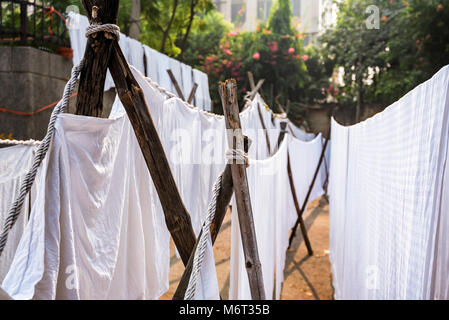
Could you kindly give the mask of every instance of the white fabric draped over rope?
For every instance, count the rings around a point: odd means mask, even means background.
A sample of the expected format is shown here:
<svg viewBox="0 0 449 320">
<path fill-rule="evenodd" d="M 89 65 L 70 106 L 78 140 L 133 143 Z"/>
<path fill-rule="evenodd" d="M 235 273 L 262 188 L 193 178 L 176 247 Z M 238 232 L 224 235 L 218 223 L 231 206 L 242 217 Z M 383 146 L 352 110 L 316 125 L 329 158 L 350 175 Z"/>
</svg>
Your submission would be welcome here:
<svg viewBox="0 0 449 320">
<path fill-rule="evenodd" d="M 336 299 L 449 299 L 449 257 L 448 240 L 449 228 L 448 207 L 449 191 L 447 164 L 448 160 L 449 110 L 449 68 L 447 65 L 432 78 L 419 86 L 382 112 L 365 121 L 347 128 L 332 120 L 330 184 L 330 255 Z"/>
<path fill-rule="evenodd" d="M 172 92 L 177 93 L 166 70 L 171 69 L 183 93 L 185 99 L 187 99 L 195 81 L 198 85 L 195 96 L 195 105 L 203 110 L 211 111 L 211 100 L 209 91 L 208 76 L 202 71 L 192 68 L 153 49 L 121 33 L 120 36 L 119 44 L 127 61 L 143 74 L 147 74 L 151 79 Z M 89 25 L 88 17 L 70 11 L 67 22 L 71 44 L 73 51 L 73 62 L 75 66 L 80 62 L 84 54 L 87 41 L 85 36 L 85 32 Z M 108 70 L 105 85 L 105 91 L 115 87 L 112 77 Z M 146 71 L 144 62 L 146 60 Z"/>
</svg>

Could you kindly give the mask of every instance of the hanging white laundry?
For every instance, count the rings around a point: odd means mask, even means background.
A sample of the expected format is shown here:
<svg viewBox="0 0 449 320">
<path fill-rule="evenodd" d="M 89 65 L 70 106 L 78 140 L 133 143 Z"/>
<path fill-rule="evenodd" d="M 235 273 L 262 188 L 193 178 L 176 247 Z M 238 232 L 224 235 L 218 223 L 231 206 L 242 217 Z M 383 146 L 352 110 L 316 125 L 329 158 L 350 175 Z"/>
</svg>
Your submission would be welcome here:
<svg viewBox="0 0 449 320">
<path fill-rule="evenodd" d="M 168 289 L 169 256 L 169 235 L 156 193 L 132 128 L 126 116 L 113 120 L 61 114 L 56 121 L 54 141 L 43 163 L 41 174 L 42 182 L 39 187 L 29 223 L 21 240 L 9 272 L 3 282 L 2 287 L 11 297 L 18 299 L 156 299 Z"/>
<path fill-rule="evenodd" d="M 186 106 L 183 101 L 178 98 L 165 99 L 157 89 L 153 88 L 135 68 L 131 67 L 132 72 L 142 89 L 147 100 L 152 117 L 159 134 L 177 186 L 186 208 L 190 214 L 194 231 L 198 235 L 206 215 L 209 202 L 212 198 L 212 188 L 215 181 L 224 168 L 224 152 L 223 142 L 225 138 L 225 126 L 223 117 L 208 115 Z M 196 291 L 195 299 L 219 299 L 219 294 L 211 243 L 205 252 L 207 257 L 204 262 L 200 277 L 201 283 Z M 124 113 L 123 107 L 117 98 L 111 113 L 111 117 L 115 117 Z"/>
<path fill-rule="evenodd" d="M 181 63 L 182 83 L 183 93 L 186 100 L 188 99 L 191 91 L 193 87 L 192 70 L 191 66 Z"/>
<path fill-rule="evenodd" d="M 85 49 L 87 42 L 87 38 L 85 35 L 86 30 L 89 25 L 88 17 L 73 12 L 69 12 L 66 23 L 69 31 L 69 35 L 70 39 L 71 47 L 73 51 L 73 56 L 72 60 L 74 65 L 78 65 L 82 59 L 84 55 Z"/>
<path fill-rule="evenodd" d="M 145 54 L 147 69 L 147 76 L 157 83 L 159 83 L 158 66 L 158 57 L 160 53 L 146 45 L 143 45 Z"/>
<path fill-rule="evenodd" d="M 20 184 L 31 167 L 33 155 L 36 148 L 35 146 L 19 145 L 0 149 L 0 225 L 2 228 L 12 204 L 20 192 Z M 35 183 L 28 197 L 27 196 L 18 219 L 9 233 L 8 240 L 0 258 L 0 283 L 8 271 L 14 257 L 15 252 L 28 221 L 30 203 L 29 202 L 31 196 L 31 203 L 33 203 L 35 198 Z"/>
<path fill-rule="evenodd" d="M 142 44 L 138 41 L 132 38 L 128 38 L 128 40 L 129 60 L 128 61 L 130 65 L 132 65 L 143 74 L 145 74 L 144 55 L 144 49 Z"/>
<path fill-rule="evenodd" d="M 307 194 L 317 168 L 322 151 L 323 150 L 321 133 L 313 140 L 306 142 L 299 140 L 290 136 L 289 151 L 292 173 L 298 200 L 301 206 L 304 201 Z M 323 185 L 326 178 L 326 171 L 324 161 L 322 161 L 316 179 L 309 197 L 309 202 L 310 202 L 324 194 Z M 289 210 L 295 210 L 294 207 L 290 207 Z M 292 201 L 290 205 L 295 205 Z"/>
<path fill-rule="evenodd" d="M 448 234 L 444 196 L 447 192 L 444 168 L 447 157 L 449 110 L 449 67 L 444 67 L 433 78 L 422 84 L 382 112 L 361 123 L 345 128 L 333 121 L 332 125 L 330 189 L 331 259 L 336 299 L 448 299 L 448 289 L 436 282 L 448 277 L 446 272 L 449 252 L 441 234 Z"/>
<path fill-rule="evenodd" d="M 168 69 L 170 69 L 170 58 L 164 54 L 160 54 L 157 62 L 158 64 L 159 85 L 168 90 L 174 93 L 173 90 L 171 80 L 167 72 Z"/>
</svg>

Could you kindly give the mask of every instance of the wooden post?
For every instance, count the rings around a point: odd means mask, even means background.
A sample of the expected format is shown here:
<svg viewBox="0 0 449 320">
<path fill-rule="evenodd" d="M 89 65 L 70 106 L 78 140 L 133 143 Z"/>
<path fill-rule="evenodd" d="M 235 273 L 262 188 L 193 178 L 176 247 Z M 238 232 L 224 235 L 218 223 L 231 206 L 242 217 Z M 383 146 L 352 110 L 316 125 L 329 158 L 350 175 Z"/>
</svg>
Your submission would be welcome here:
<svg viewBox="0 0 449 320">
<path fill-rule="evenodd" d="M 164 150 L 151 116 L 142 90 L 133 76 L 126 60 L 116 40 L 113 45 L 113 50 L 110 61 L 109 68 L 116 87 L 118 95 L 126 111 L 135 133 L 159 197 L 164 213 L 166 223 L 183 262 L 186 266 L 196 242 L 196 238 L 192 226 L 190 217 L 184 205 L 171 172 Z"/>
<path fill-rule="evenodd" d="M 260 300 L 264 300 L 265 296 L 261 264 L 259 258 L 253 218 L 245 164 L 239 164 L 233 159 L 231 170 L 237 208 L 246 268 L 248 275 L 249 283 L 252 299 Z M 243 135 L 241 131 L 241 127 L 237 97 L 237 87 L 235 79 L 231 79 L 219 84 L 219 92 L 221 97 L 225 118 L 226 127 L 228 131 L 228 144 L 229 148 L 237 150 L 243 150 Z"/>
<path fill-rule="evenodd" d="M 261 79 L 261 81 L 260 79 L 254 89 L 251 93 L 250 98 L 252 100 L 260 89 L 263 84 L 265 80 L 266 79 Z"/>
<path fill-rule="evenodd" d="M 255 84 L 254 77 L 252 72 L 248 71 L 247 73 L 249 81 L 251 91 L 254 91 L 255 87 Z"/>
<path fill-rule="evenodd" d="M 75 113 L 81 115 L 100 117 L 103 109 L 103 99 L 104 85 L 106 77 L 106 73 L 112 49 L 112 44 L 114 41 L 105 37 L 104 32 L 99 32 L 88 38 L 86 48 L 84 55 L 84 63 L 81 70 L 79 87 Z M 119 5 L 119 0 L 81 0 L 90 23 L 98 23 L 105 24 L 109 23 L 116 24 Z M 96 13 L 96 18 L 92 17 L 92 10 L 93 6 L 99 7 Z"/>
<path fill-rule="evenodd" d="M 309 256 L 313 256 L 313 252 L 307 232 L 307 230 L 304 223 L 296 193 L 296 191 L 292 174 L 290 158 L 289 154 L 287 154 L 287 168 L 290 186 L 293 199 L 295 207 L 297 213 L 300 226 L 303 237 Z"/>
<path fill-rule="evenodd" d="M 4 291 L 4 290 L 0 288 L 0 300 L 13 300 L 9 295 L 9 294 Z"/>
<path fill-rule="evenodd" d="M 269 136 L 267 131 L 266 126 L 264 122 L 262 113 L 260 108 L 260 104 L 259 103 L 257 104 L 259 119 L 260 121 L 265 134 L 266 142 L 269 156 L 270 154 L 271 156 L 271 148 Z"/>
<path fill-rule="evenodd" d="M 172 82 L 175 87 L 176 92 L 177 90 L 178 97 L 185 101 L 185 99 L 181 89 L 178 83 L 171 70 L 169 69 L 167 69 L 167 73 L 168 73 L 170 78 Z"/>
<path fill-rule="evenodd" d="M 88 41 L 84 57 L 84 63 L 81 73 L 78 95 L 77 108 L 77 113 L 92 116 L 100 116 L 102 108 L 102 99 L 107 67 L 109 66 L 120 99 L 124 106 L 135 133 L 159 197 L 164 213 L 167 226 L 173 238 L 184 264 L 187 263 L 196 241 L 190 217 L 183 203 L 174 180 L 163 148 L 152 119 L 142 91 L 132 74 L 117 41 L 105 38 L 104 33 L 99 31 L 94 38 L 90 37 Z M 91 22 L 104 23 L 115 23 L 118 11 L 119 0 L 83 0 L 83 5 Z M 93 6 L 97 7 L 94 11 L 94 19 L 92 15 Z"/>
<path fill-rule="evenodd" d="M 321 153 L 320 158 L 311 183 L 307 194 L 302 205 L 300 213 L 296 222 L 292 230 L 289 241 L 289 247 L 287 248 L 290 248 L 294 237 L 295 237 L 297 228 L 300 222 L 300 218 L 302 218 L 302 216 L 307 206 L 308 201 L 312 190 L 319 171 L 322 162 L 324 157 L 326 148 L 329 140 L 329 137 L 327 137 Z"/>
<path fill-rule="evenodd" d="M 278 150 L 281 144 L 284 139 L 286 132 L 287 122 L 285 121 L 281 122 L 280 123 L 280 131 L 277 144 L 277 148 Z"/>
<path fill-rule="evenodd" d="M 188 98 L 187 102 L 190 104 L 191 104 L 194 98 L 196 91 L 198 87 L 198 84 L 196 83 L 194 83 Z"/>
<path fill-rule="evenodd" d="M 213 245 L 217 237 L 223 221 L 230 201 L 233 193 L 233 186 L 231 170 L 231 165 L 227 164 L 223 173 L 221 190 L 217 197 L 216 209 L 214 218 L 210 227 L 211 240 Z M 173 300 L 183 300 L 188 286 L 193 266 L 194 256 L 202 231 L 201 231 L 194 249 L 186 266 L 173 298 Z M 251 142 L 245 135 L 245 152 L 249 151 L 248 150 Z"/>
</svg>

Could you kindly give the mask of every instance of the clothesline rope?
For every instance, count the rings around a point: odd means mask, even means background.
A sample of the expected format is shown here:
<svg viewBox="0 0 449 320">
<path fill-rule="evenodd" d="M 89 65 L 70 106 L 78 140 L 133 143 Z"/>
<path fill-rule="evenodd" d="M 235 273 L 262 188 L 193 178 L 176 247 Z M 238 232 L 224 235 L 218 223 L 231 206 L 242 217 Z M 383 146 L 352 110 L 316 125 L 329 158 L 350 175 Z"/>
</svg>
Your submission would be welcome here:
<svg viewBox="0 0 449 320">
<path fill-rule="evenodd" d="M 206 218 L 203 224 L 199 241 L 195 252 L 191 275 L 189 281 L 187 289 L 185 293 L 184 300 L 191 300 L 194 298 L 199 276 L 204 258 L 206 250 L 207 240 L 210 235 L 210 226 L 214 218 L 216 210 L 216 205 L 218 196 L 222 188 L 222 184 L 223 172 L 217 179 L 214 184 L 213 189 L 213 196 L 209 204 Z"/>
<path fill-rule="evenodd" d="M 0 144 L 7 145 L 22 145 L 33 146 L 40 145 L 41 143 L 41 141 L 32 139 L 26 140 L 5 139 L 4 139 L 0 139 Z"/>
</svg>

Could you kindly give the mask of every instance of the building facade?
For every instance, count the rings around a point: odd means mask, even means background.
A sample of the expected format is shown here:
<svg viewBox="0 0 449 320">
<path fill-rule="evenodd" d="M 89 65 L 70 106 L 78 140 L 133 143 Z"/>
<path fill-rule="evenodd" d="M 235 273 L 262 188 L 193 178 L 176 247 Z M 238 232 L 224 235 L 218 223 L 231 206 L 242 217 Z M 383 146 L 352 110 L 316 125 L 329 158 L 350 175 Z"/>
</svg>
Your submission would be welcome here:
<svg viewBox="0 0 449 320">
<path fill-rule="evenodd" d="M 332 0 L 291 0 L 292 6 L 292 11 L 295 21 L 295 27 L 307 36 L 306 42 L 313 41 L 323 30 L 336 21 L 336 13 L 337 9 Z M 227 21 L 234 23 L 236 27 L 242 30 L 255 30 L 259 22 L 267 20 L 272 6 L 276 0 L 215 0 L 214 2 L 218 11 L 222 13 Z"/>
</svg>

